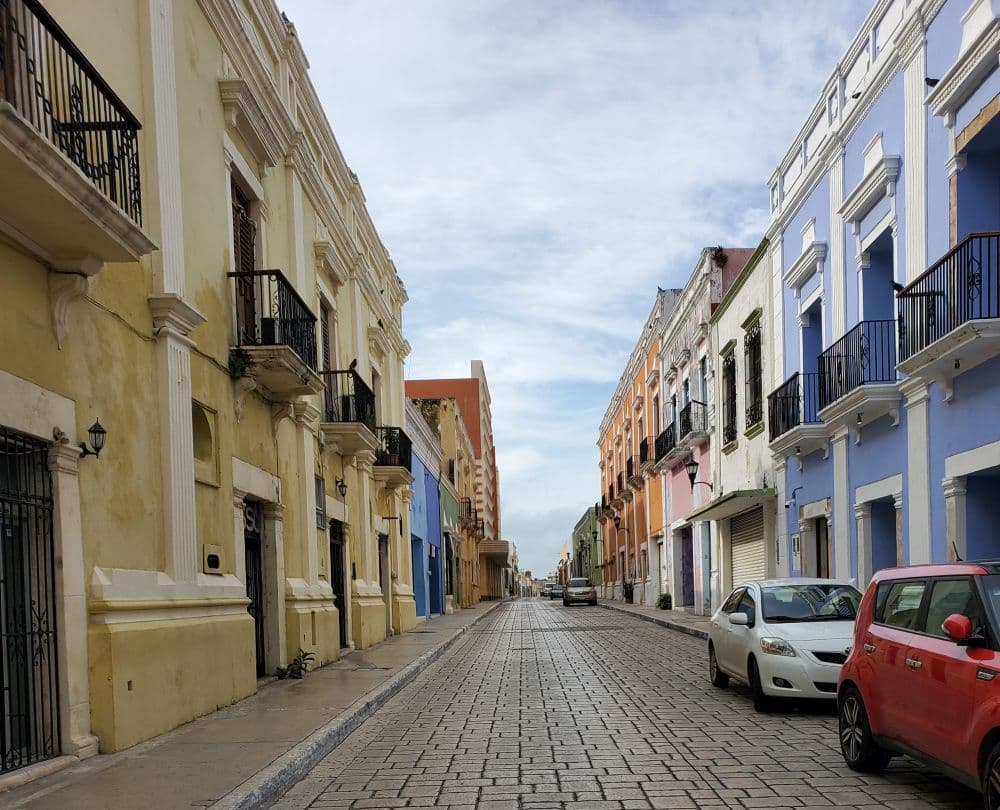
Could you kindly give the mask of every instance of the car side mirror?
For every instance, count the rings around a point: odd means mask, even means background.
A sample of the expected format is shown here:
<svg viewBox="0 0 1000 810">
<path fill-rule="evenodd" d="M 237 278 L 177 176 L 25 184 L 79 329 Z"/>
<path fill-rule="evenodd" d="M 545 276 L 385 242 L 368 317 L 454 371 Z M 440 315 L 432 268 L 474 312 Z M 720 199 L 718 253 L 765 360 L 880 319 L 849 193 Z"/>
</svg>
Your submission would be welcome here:
<svg viewBox="0 0 1000 810">
<path fill-rule="evenodd" d="M 740 626 L 749 626 L 749 620 L 747 614 L 741 612 L 739 613 L 734 613 L 730 614 L 729 619 L 730 624 Z"/>
<path fill-rule="evenodd" d="M 951 614 L 945 620 L 942 625 L 942 629 L 950 639 L 958 643 L 968 642 L 972 638 L 973 630 L 971 619 L 969 617 L 959 614 Z"/>
</svg>

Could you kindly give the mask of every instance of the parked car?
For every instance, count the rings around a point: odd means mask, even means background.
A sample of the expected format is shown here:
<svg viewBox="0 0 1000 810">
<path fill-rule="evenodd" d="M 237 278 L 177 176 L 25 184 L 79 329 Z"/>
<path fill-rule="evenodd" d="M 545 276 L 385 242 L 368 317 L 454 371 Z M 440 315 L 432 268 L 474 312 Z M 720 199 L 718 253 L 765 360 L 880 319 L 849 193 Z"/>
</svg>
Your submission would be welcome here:
<svg viewBox="0 0 1000 810">
<path fill-rule="evenodd" d="M 542 590 L 541 596 L 551 598 L 551 590 L 555 583 L 548 581 L 544 583 Z"/>
<path fill-rule="evenodd" d="M 910 754 L 957 780 L 983 792 L 985 808 L 1000 808 L 1000 672 L 1000 561 L 916 566 L 883 570 L 871 581 L 860 606 L 852 650 L 842 670 L 838 692 L 839 727 L 842 753 L 848 766 L 860 772 L 880 772 L 898 753 Z"/>
<path fill-rule="evenodd" d="M 564 590 L 563 601 L 564 606 L 569 606 L 573 604 L 587 604 L 596 606 L 597 602 L 597 594 L 596 589 L 592 584 L 589 579 L 580 577 L 581 578 L 570 578 Z"/>
<path fill-rule="evenodd" d="M 848 582 L 827 579 L 792 578 L 749 582 L 736 587 L 712 617 L 708 644 L 710 680 L 714 686 L 724 688 L 732 677 L 750 685 L 756 711 L 767 711 L 774 698 L 835 699 L 840 668 L 847 656 L 861 593 Z"/>
<path fill-rule="evenodd" d="M 555 583 L 552 587 L 549 592 L 549 596 L 550 600 L 557 598 L 562 598 L 564 593 L 564 586 L 560 583 Z"/>
</svg>

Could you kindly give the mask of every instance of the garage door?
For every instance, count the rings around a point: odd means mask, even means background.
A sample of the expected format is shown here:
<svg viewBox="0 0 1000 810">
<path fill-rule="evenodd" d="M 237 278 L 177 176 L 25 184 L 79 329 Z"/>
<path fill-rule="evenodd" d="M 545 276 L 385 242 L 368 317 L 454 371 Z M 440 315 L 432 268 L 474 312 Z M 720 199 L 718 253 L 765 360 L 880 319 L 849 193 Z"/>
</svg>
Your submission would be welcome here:
<svg viewBox="0 0 1000 810">
<path fill-rule="evenodd" d="M 762 507 L 750 511 L 734 517 L 730 521 L 731 560 L 732 584 L 765 578 L 765 549 Z"/>
</svg>

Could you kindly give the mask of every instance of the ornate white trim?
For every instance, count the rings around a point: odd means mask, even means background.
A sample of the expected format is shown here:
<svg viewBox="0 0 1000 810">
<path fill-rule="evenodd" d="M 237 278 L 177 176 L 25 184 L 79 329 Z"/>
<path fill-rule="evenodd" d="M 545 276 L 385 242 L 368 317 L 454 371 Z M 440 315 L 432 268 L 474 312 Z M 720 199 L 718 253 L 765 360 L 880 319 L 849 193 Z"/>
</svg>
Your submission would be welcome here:
<svg viewBox="0 0 1000 810">
<path fill-rule="evenodd" d="M 843 203 L 839 210 L 845 221 L 853 224 L 856 230 L 860 221 L 875 205 L 883 196 L 892 198 L 895 194 L 896 182 L 899 176 L 901 162 L 899 156 L 884 156 L 874 161 L 871 168 Z"/>
<path fill-rule="evenodd" d="M 935 115 L 944 116 L 957 111 L 988 74 L 996 68 L 1000 49 L 1000 21 L 991 12 L 989 0 L 976 0 L 963 18 L 962 54 L 927 95 L 926 102 Z M 984 13 L 989 16 L 985 23 Z"/>
<path fill-rule="evenodd" d="M 82 297 L 89 291 L 89 276 L 78 273 L 65 273 L 51 270 L 48 275 L 50 300 L 52 309 L 52 324 L 58 348 L 61 349 L 69 330 L 69 310 L 72 303 Z"/>
<path fill-rule="evenodd" d="M 784 275 L 783 280 L 788 287 L 797 290 L 809 280 L 814 273 L 821 274 L 827 253 L 827 242 L 812 241 L 803 251 L 802 255 L 795 261 Z"/>
<path fill-rule="evenodd" d="M 219 90 L 227 126 L 240 134 L 253 153 L 254 158 L 260 166 L 269 168 L 277 165 L 284 155 L 285 151 L 270 118 L 264 111 L 257 100 L 249 83 L 241 78 L 229 78 L 219 80 Z"/>
</svg>

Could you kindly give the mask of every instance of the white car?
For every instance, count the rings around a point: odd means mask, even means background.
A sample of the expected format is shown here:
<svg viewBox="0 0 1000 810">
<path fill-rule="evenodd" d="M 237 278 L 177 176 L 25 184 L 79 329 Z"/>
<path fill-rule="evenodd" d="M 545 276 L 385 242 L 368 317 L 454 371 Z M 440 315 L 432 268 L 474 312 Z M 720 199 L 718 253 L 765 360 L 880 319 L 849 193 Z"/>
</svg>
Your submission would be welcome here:
<svg viewBox="0 0 1000 810">
<path fill-rule="evenodd" d="M 709 672 L 712 685 L 723 688 L 733 677 L 751 686 L 756 711 L 766 711 L 775 697 L 835 699 L 841 667 L 851 647 L 855 618 L 862 594 L 849 582 L 826 579 L 790 578 L 749 582 L 737 586 L 712 617 L 709 633 Z"/>
</svg>

